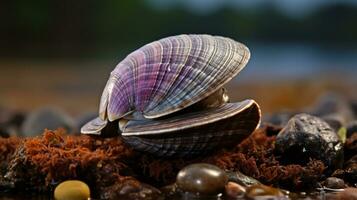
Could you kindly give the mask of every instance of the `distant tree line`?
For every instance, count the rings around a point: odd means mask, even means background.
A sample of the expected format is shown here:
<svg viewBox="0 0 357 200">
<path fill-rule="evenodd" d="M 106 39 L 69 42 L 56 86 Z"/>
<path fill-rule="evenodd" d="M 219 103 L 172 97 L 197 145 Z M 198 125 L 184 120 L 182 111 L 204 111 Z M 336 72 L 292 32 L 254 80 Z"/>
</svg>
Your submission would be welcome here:
<svg viewBox="0 0 357 200">
<path fill-rule="evenodd" d="M 243 41 L 278 42 L 312 42 L 324 46 L 333 46 L 337 45 L 354 47 L 357 43 L 357 8 L 341 4 L 325 7 L 309 15 L 299 18 L 294 18 L 284 15 L 271 6 L 261 7 L 255 10 L 244 11 L 226 7 L 208 15 L 196 14 L 180 7 L 168 10 L 157 10 L 139 0 L 120 1 L 114 0 L 99 1 L 89 0 L 39 0 L 35 1 L 14 0 L 0 2 L 0 57 L 18 56 L 75 57 L 101 57 L 124 53 L 153 40 L 167 36 L 182 33 L 207 33 L 228 36 Z"/>
</svg>

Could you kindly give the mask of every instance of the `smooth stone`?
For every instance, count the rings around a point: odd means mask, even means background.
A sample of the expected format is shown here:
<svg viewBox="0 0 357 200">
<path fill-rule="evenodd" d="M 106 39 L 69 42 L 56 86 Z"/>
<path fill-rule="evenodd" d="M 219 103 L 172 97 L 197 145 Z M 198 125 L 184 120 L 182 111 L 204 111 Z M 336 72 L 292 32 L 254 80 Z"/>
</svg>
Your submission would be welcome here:
<svg viewBox="0 0 357 200">
<path fill-rule="evenodd" d="M 228 182 L 228 178 L 225 172 L 221 169 L 214 165 L 203 163 L 199 163 L 193 164 L 187 166 L 180 170 L 177 176 L 176 181 L 178 188 L 186 192 L 197 193 L 201 194 L 208 195 L 218 194 L 224 191 L 225 186 Z"/>
<path fill-rule="evenodd" d="M 90 190 L 87 184 L 81 181 L 77 180 L 69 180 L 61 183 L 55 188 L 54 195 L 55 200 L 87 200 L 90 196 Z"/>
<path fill-rule="evenodd" d="M 253 185 L 247 188 L 246 190 L 245 197 L 246 197 L 250 199 L 258 199 L 256 198 L 263 199 L 260 197 L 266 197 L 266 199 L 284 199 L 285 196 L 282 191 L 276 188 L 271 187 L 260 184 L 256 185 Z"/>
<path fill-rule="evenodd" d="M 336 132 L 323 120 L 317 117 L 306 114 L 299 114 L 291 118 L 288 123 L 279 133 L 276 138 L 276 149 L 277 153 L 282 155 L 282 161 L 289 163 L 293 163 L 306 164 L 309 160 L 311 158 L 322 160 L 325 164 L 333 169 L 334 168 L 342 167 L 343 153 L 343 146 Z"/>
<path fill-rule="evenodd" d="M 343 190 L 345 191 L 339 192 L 337 193 L 334 199 L 339 200 L 357 200 L 357 188 L 347 188 L 345 189 Z"/>
<path fill-rule="evenodd" d="M 245 187 L 234 182 L 228 182 L 226 186 L 225 187 L 225 193 L 227 197 L 232 198 L 237 198 L 237 197 L 242 195 L 245 194 L 246 190 L 246 188 Z"/>
<path fill-rule="evenodd" d="M 26 119 L 25 120 L 22 126 L 22 135 L 25 136 L 32 136 L 41 135 L 45 129 L 49 129 L 54 130 L 59 128 L 63 128 L 67 130 L 68 133 L 72 133 L 72 131 L 74 131 L 75 124 L 73 119 L 63 111 L 56 108 L 50 107 L 45 107 L 34 111 L 30 113 Z"/>
<path fill-rule="evenodd" d="M 345 188 L 345 184 L 343 180 L 339 178 L 334 177 L 330 177 L 326 179 L 325 182 L 325 187 L 333 189 L 340 189 Z"/>
</svg>

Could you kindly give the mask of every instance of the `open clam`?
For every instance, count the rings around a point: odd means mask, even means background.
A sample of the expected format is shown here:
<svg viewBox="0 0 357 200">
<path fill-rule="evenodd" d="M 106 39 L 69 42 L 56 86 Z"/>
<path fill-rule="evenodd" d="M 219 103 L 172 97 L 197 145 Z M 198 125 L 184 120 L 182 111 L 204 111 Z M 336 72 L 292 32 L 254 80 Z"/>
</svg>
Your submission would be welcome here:
<svg viewBox="0 0 357 200">
<path fill-rule="evenodd" d="M 148 44 L 130 54 L 122 61 L 116 67 L 111 73 L 102 95 L 99 110 L 99 117 L 87 123 L 80 131 L 84 134 L 100 134 L 112 122 L 118 123 L 119 130 L 125 142 L 135 149 L 159 156 L 186 156 L 202 154 L 216 148 L 237 143 L 255 130 L 260 121 L 260 113 L 259 106 L 252 100 L 235 103 L 228 103 L 228 96 L 223 86 L 242 70 L 250 58 L 250 52 L 245 45 L 225 37 L 205 35 L 179 35 L 162 39 Z"/>
</svg>

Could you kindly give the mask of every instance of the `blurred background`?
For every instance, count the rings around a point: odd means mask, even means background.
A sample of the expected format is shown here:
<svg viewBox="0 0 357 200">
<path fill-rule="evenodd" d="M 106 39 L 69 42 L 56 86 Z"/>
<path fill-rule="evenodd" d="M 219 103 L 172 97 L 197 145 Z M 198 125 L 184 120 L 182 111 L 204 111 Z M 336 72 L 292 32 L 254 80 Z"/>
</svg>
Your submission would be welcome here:
<svg viewBox="0 0 357 200">
<path fill-rule="evenodd" d="M 0 2 L 0 107 L 30 111 L 43 106 L 54 105 L 74 115 L 97 110 L 100 96 L 110 72 L 127 54 L 147 43 L 168 36 L 186 33 L 204 33 L 230 37 L 245 44 L 250 48 L 252 56 L 250 62 L 237 78 L 227 86 L 233 100 L 252 98 L 256 99 L 266 113 L 288 108 L 292 109 L 302 107 L 310 104 L 328 90 L 352 98 L 356 98 L 357 50 L 357 1 L 349 0 L 273 0 L 269 1 L 261 0 L 240 1 L 232 0 L 130 0 L 126 1 L 108 0 L 103 1 L 85 0 L 39 0 L 35 1 L 13 0 Z"/>
</svg>

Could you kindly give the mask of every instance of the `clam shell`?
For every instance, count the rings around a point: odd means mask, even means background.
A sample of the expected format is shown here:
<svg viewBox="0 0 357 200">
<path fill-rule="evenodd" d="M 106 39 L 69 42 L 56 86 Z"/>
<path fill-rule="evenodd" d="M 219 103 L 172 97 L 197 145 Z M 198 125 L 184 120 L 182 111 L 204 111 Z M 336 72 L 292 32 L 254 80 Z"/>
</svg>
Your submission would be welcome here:
<svg viewBox="0 0 357 200">
<path fill-rule="evenodd" d="M 146 120 L 133 120 L 129 121 L 122 131 L 123 140 L 128 144 L 137 150 L 155 155 L 161 157 L 184 157 L 189 156 L 202 155 L 221 147 L 228 147 L 237 144 L 253 132 L 259 125 L 261 116 L 258 104 L 253 100 L 246 100 L 238 103 L 228 103 L 217 108 L 213 108 L 196 112 L 170 117 L 166 119 Z"/>
<path fill-rule="evenodd" d="M 248 48 L 244 45 L 231 39 L 219 36 L 201 35 L 179 35 L 162 39 L 148 44 L 128 55 L 124 60 L 120 62 L 112 72 L 102 95 L 100 106 L 100 119 L 112 121 L 123 117 L 129 113 L 134 112 L 140 113 L 144 118 L 151 119 L 162 117 L 187 107 L 205 98 L 220 88 L 231 79 L 245 66 L 249 59 L 250 55 Z"/>
</svg>

